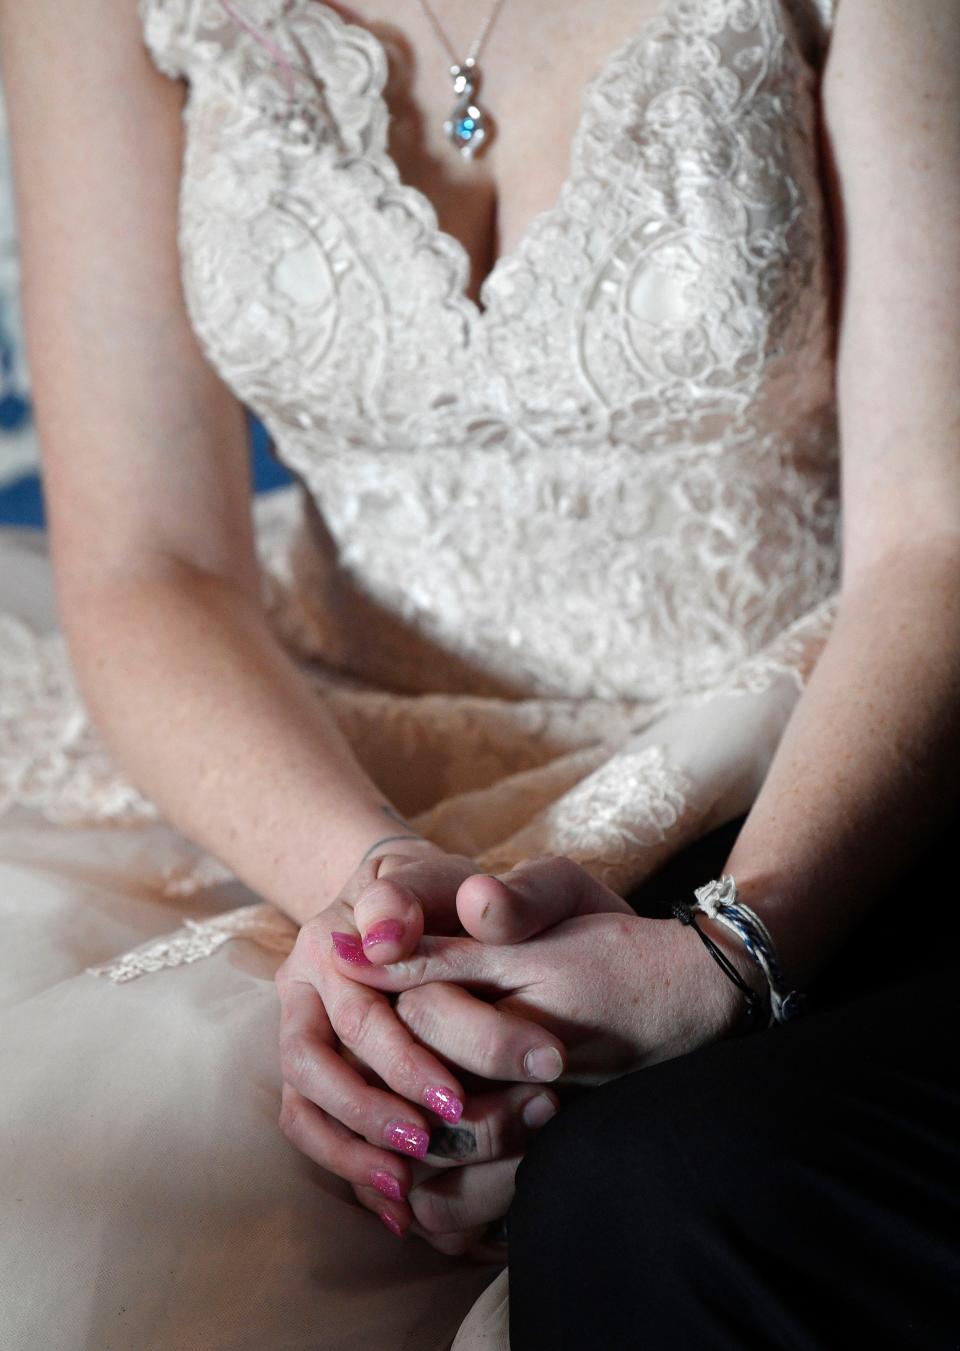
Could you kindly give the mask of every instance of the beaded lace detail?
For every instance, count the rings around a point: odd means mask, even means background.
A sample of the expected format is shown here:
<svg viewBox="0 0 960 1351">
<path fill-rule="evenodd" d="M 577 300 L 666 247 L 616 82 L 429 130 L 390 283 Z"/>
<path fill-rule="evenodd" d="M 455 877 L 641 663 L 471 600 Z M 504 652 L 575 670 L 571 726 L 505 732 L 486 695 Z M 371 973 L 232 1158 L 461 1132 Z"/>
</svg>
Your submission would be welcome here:
<svg viewBox="0 0 960 1351">
<path fill-rule="evenodd" d="M 17 805 L 40 811 L 49 820 L 66 825 L 106 820 L 121 822 L 156 817 L 156 811 L 122 775 L 107 754 L 76 687 L 64 639 L 59 633 L 40 634 L 27 622 L 11 614 L 0 614 L 0 815 Z"/>
<path fill-rule="evenodd" d="M 377 36 L 315 0 L 242 0 L 242 15 L 279 47 L 298 76 L 293 97 L 266 49 L 215 0 L 140 0 L 148 45 L 163 70 L 188 79 L 181 216 L 185 298 L 209 358 L 270 429 L 280 455 L 301 477 L 310 499 L 299 560 L 306 646 L 340 668 L 392 688 L 500 695 L 656 699 L 712 685 L 838 585 L 839 523 L 836 417 L 829 303 L 828 230 L 816 153 L 817 22 L 825 12 L 799 0 L 664 0 L 654 17 L 611 52 L 586 86 L 562 192 L 483 282 L 481 308 L 465 295 L 470 259 L 458 240 L 440 230 L 429 198 L 402 181 L 388 152 L 387 55 Z"/>
<path fill-rule="evenodd" d="M 268 950 L 286 955 L 292 948 L 298 931 L 297 926 L 268 903 L 243 907 L 202 922 L 187 919 L 183 928 L 161 938 L 144 944 L 106 963 L 86 969 L 86 974 L 102 977 L 119 984 L 162 969 L 185 965 L 210 955 L 232 938 L 249 938 Z"/>
<path fill-rule="evenodd" d="M 232 7 L 280 48 L 296 76 L 292 91 L 263 46 L 218 0 L 138 0 L 147 47 L 160 70 L 187 83 L 179 229 L 185 302 L 204 352 L 229 386 L 261 418 L 298 483 L 255 503 L 265 608 L 276 632 L 329 702 L 359 761 L 416 829 L 494 871 L 544 851 L 568 854 L 622 895 L 695 835 L 750 805 L 782 728 L 829 634 L 838 599 L 840 520 L 829 228 L 817 157 L 817 86 L 832 16 L 832 0 L 662 0 L 654 16 L 608 54 L 584 89 L 564 187 L 482 284 L 479 305 L 465 295 L 470 260 L 422 192 L 403 182 L 388 152 L 387 51 L 375 35 L 316 0 L 233 0 Z M 63 638 L 6 615 L 0 637 L 0 811 L 26 806 L 57 822 L 135 823 L 158 814 L 108 757 L 73 682 Z M 253 934 L 271 907 L 250 907 L 199 922 L 97 971 L 120 980 L 211 953 L 233 933 Z M 231 874 L 203 855 L 182 885 L 192 891 Z M 723 754 L 714 749 L 733 718 L 739 734 Z"/>
</svg>

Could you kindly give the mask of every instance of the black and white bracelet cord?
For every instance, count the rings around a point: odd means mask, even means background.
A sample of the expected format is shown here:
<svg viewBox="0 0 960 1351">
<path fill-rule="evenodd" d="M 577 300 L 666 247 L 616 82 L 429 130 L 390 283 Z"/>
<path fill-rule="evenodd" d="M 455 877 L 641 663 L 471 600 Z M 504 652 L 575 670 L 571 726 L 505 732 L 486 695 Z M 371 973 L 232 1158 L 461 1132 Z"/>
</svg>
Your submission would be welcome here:
<svg viewBox="0 0 960 1351">
<path fill-rule="evenodd" d="M 696 900 L 692 903 L 677 902 L 671 907 L 673 915 L 682 923 L 692 926 L 724 971 L 745 994 L 752 1028 L 756 1025 L 766 1001 L 750 987 L 719 947 L 696 924 L 694 912 L 699 910 L 731 931 L 740 939 L 765 978 L 769 1000 L 769 1027 L 778 1022 L 786 1022 L 802 1013 L 805 1007 L 805 996 L 797 990 L 788 990 L 769 930 L 754 911 L 739 899 L 735 879 L 726 874 L 693 890 Z"/>
</svg>

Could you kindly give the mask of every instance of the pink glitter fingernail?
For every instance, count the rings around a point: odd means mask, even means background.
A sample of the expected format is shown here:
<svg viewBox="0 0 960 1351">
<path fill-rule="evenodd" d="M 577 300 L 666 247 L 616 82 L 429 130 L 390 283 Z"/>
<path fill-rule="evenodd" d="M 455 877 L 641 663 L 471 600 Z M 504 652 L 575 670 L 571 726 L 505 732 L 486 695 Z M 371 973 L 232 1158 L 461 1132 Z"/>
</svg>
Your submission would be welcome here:
<svg viewBox="0 0 960 1351">
<path fill-rule="evenodd" d="M 426 1106 L 439 1115 L 448 1123 L 453 1124 L 459 1121 L 463 1113 L 464 1106 L 460 1099 L 450 1090 L 444 1087 L 428 1087 L 423 1094 L 423 1100 Z"/>
<path fill-rule="evenodd" d="M 392 1174 L 385 1170 L 378 1169 L 371 1172 L 370 1181 L 375 1188 L 390 1199 L 397 1201 L 401 1201 L 405 1199 L 398 1179 Z"/>
<path fill-rule="evenodd" d="M 372 965 L 363 952 L 359 937 L 347 933 L 333 932 L 331 936 L 335 952 L 339 958 L 356 965 Z"/>
<path fill-rule="evenodd" d="M 404 1238 L 404 1232 L 396 1218 L 387 1210 L 378 1211 L 379 1218 L 392 1234 L 399 1238 Z"/>
<path fill-rule="evenodd" d="M 404 933 L 404 926 L 399 920 L 387 919 L 376 923 L 368 930 L 363 939 L 362 945 L 364 950 L 385 942 L 393 942 L 398 943 L 402 941 Z"/>
<path fill-rule="evenodd" d="M 421 1159 L 426 1155 L 429 1144 L 429 1133 L 414 1123 L 406 1120 L 396 1119 L 387 1124 L 385 1137 L 392 1147 L 413 1157 Z"/>
</svg>

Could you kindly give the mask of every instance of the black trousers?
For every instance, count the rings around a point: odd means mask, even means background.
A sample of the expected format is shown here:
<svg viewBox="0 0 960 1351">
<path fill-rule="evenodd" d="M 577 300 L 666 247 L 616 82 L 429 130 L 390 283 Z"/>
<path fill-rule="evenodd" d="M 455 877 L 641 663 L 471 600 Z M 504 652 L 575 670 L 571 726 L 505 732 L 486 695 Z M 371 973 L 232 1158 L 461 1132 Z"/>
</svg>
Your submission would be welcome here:
<svg viewBox="0 0 960 1351">
<path fill-rule="evenodd" d="M 836 1348 L 960 1348 L 960 910 L 960 822 L 942 835 L 905 882 L 877 900 L 874 910 L 808 992 L 809 1012 L 790 1023 L 711 1045 L 610 1082 L 571 1101 L 538 1135 L 519 1169 L 510 1217 L 510 1351 L 674 1351 L 832 1350 Z M 643 889 L 645 914 L 720 872 L 744 817 L 688 849 Z"/>
</svg>

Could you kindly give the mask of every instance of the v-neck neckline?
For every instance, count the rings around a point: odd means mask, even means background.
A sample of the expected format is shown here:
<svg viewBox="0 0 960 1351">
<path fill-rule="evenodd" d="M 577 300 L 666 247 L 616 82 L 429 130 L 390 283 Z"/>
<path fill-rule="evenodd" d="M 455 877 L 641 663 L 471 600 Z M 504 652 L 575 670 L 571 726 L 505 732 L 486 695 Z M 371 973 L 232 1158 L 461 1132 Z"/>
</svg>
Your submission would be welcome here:
<svg viewBox="0 0 960 1351">
<path fill-rule="evenodd" d="M 486 322 L 492 311 L 491 299 L 496 282 L 508 266 L 523 256 L 532 238 L 542 225 L 560 213 L 574 178 L 581 145 L 588 128 L 589 98 L 622 56 L 667 20 L 678 0 L 659 0 L 653 13 L 634 31 L 625 37 L 603 56 L 581 88 L 579 113 L 570 142 L 566 171 L 554 202 L 533 215 L 513 247 L 501 253 L 478 287 L 479 303 L 466 292 L 473 266 L 471 254 L 458 237 L 441 228 L 434 202 L 423 190 L 404 180 L 396 161 L 389 151 L 389 132 L 393 115 L 382 92 L 371 92 L 370 96 L 377 111 L 383 140 L 369 152 L 393 169 L 399 194 L 419 204 L 432 232 L 459 261 L 458 272 L 464 279 L 457 289 L 456 298 L 467 310 L 476 328 Z M 389 58 L 385 44 L 371 29 L 347 20 L 335 9 L 321 0 L 304 0 L 307 10 L 320 11 L 331 19 L 336 27 L 368 43 L 388 72 Z"/>
</svg>

